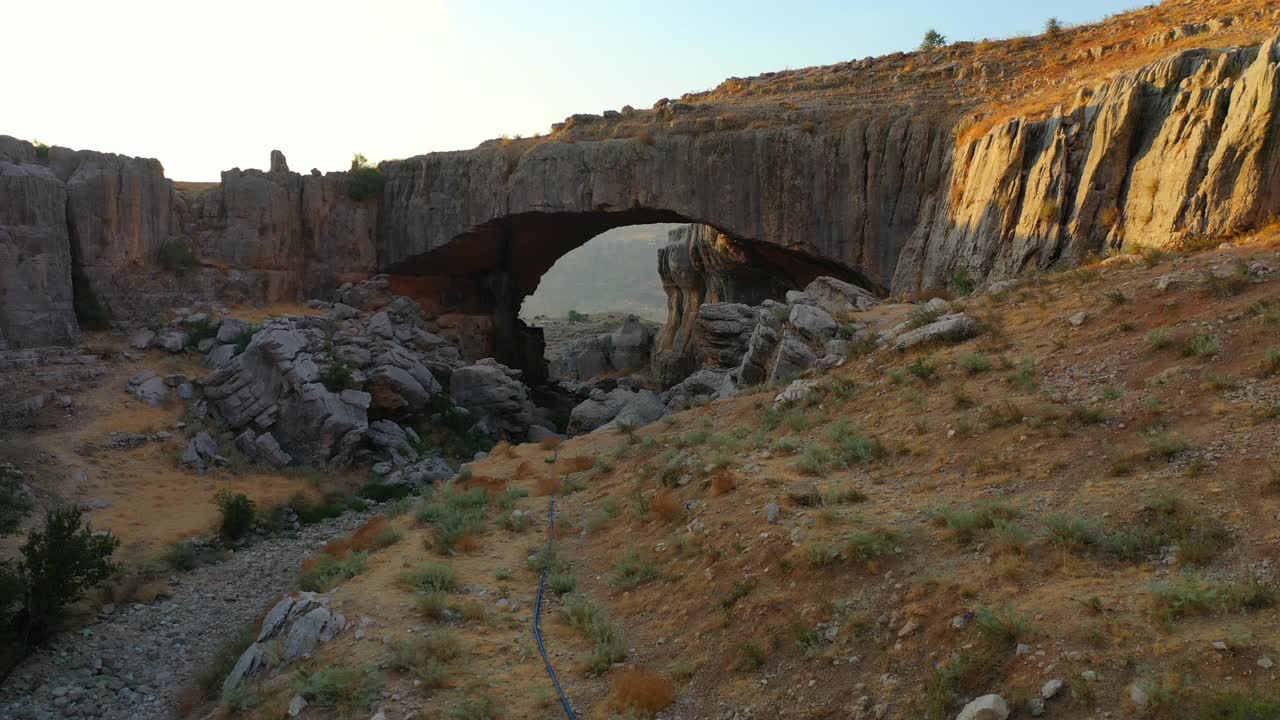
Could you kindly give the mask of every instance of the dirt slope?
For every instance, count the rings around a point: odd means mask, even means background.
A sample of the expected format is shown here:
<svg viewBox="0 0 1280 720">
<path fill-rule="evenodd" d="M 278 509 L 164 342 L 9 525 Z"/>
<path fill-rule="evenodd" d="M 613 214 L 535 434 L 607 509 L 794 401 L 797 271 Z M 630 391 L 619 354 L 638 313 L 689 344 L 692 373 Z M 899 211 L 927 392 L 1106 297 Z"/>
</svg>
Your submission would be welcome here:
<svg viewBox="0 0 1280 720">
<path fill-rule="evenodd" d="M 391 718 L 452 713 L 465 698 L 489 697 L 504 719 L 558 716 L 529 631 L 536 576 L 525 562 L 545 531 L 546 491 L 562 482 L 560 555 L 577 583 L 562 599 L 553 593 L 544 617 L 549 649 L 580 716 L 606 719 L 618 711 L 611 694 L 630 668 L 648 668 L 673 681 L 675 702 L 661 718 L 953 717 L 962 703 L 986 692 L 1000 693 L 1021 717 L 1049 680 L 1065 684 L 1047 703 L 1047 717 L 1227 717 L 1267 717 L 1280 645 L 1274 571 L 1279 505 L 1280 310 L 1273 234 L 1190 256 L 1123 256 L 1102 266 L 1034 278 L 1007 292 L 957 302 L 985 321 L 987 333 L 965 344 L 905 355 L 876 352 L 820 378 L 812 400 L 775 409 L 772 391 L 735 398 L 676 415 L 634 435 L 595 434 L 565 442 L 553 467 L 548 450 L 524 445 L 473 464 L 467 487 L 530 489 L 513 507 L 531 512 L 530 527 L 518 532 L 499 526 L 507 511 L 491 506 L 486 527 L 442 555 L 432 540 L 438 526 L 401 516 L 407 536 L 335 592 L 352 615 L 371 620 L 328 646 L 314 666 L 340 662 L 383 667 L 388 687 L 375 702 Z M 460 649 L 433 690 L 387 664 L 391 642 L 445 629 Z M 593 642 L 567 623 L 562 608 L 585 597 L 608 615 L 625 651 L 603 675 L 589 672 Z M 423 562 L 445 563 L 458 575 L 443 620 L 422 616 L 401 573 Z M 250 716 L 278 717 L 296 688 L 296 668 L 256 689 L 266 701 Z M 890 306 L 854 321 L 889 323 L 909 310 Z"/>
</svg>

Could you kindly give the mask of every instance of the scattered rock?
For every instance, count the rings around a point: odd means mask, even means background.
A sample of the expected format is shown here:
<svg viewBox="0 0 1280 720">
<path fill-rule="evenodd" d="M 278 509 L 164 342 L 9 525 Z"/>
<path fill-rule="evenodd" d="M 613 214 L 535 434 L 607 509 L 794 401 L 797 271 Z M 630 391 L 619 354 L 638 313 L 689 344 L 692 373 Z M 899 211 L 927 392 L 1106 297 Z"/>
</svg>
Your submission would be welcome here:
<svg viewBox="0 0 1280 720">
<path fill-rule="evenodd" d="M 1011 712 L 1002 696 L 990 694 L 980 697 L 967 704 L 957 716 L 956 720 L 1006 720 Z"/>
</svg>

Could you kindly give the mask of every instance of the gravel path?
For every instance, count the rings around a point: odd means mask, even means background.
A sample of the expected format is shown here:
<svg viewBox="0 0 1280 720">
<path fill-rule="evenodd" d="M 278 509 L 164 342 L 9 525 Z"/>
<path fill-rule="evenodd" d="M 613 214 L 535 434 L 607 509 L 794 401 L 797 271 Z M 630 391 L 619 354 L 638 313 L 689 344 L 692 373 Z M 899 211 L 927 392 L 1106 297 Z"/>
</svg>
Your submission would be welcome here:
<svg viewBox="0 0 1280 720">
<path fill-rule="evenodd" d="M 296 537 L 266 539 L 217 565 L 205 566 L 175 577 L 170 598 L 147 604 L 131 604 L 79 632 L 63 634 L 38 650 L 19 666 L 0 690 L 0 717 L 21 720 L 84 718 L 159 720 L 173 717 L 179 693 L 227 641 L 237 636 L 246 625 L 256 621 L 274 596 L 292 589 L 301 563 L 318 546 L 359 526 L 370 513 L 349 513 L 341 517 L 304 528 Z"/>
</svg>

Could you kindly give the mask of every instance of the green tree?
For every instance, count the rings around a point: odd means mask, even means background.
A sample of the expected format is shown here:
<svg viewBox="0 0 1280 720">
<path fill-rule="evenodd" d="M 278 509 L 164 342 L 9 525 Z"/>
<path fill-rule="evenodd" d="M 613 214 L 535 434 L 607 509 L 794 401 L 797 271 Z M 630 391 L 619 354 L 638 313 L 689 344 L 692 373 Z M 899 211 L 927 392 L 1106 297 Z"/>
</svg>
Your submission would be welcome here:
<svg viewBox="0 0 1280 720">
<path fill-rule="evenodd" d="M 1064 27 L 1061 21 L 1055 17 L 1050 17 L 1045 24 L 1045 33 L 1052 36 L 1055 36 L 1061 33 Z"/>
<path fill-rule="evenodd" d="M 937 49 L 947 45 L 947 38 L 935 29 L 931 28 L 926 32 L 919 49 L 925 51 Z"/>
<path fill-rule="evenodd" d="M 73 506 L 47 512 L 44 530 L 32 531 L 20 549 L 22 557 L 17 566 L 17 582 L 21 585 L 22 607 L 18 617 L 20 638 L 25 646 L 41 640 L 55 630 L 64 615 L 66 606 L 79 599 L 85 590 L 103 581 L 114 572 L 115 566 L 109 559 L 120 543 L 113 535 L 95 533 L 85 521 L 81 510 Z"/>
</svg>

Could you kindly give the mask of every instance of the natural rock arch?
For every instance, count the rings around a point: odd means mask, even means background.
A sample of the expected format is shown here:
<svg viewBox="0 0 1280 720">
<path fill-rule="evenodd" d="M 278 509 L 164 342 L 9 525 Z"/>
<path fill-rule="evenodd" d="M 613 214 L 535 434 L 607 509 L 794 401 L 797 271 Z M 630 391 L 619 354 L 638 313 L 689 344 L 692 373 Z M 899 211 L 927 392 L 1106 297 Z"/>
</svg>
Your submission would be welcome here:
<svg viewBox="0 0 1280 720">
<path fill-rule="evenodd" d="M 663 268 L 680 267 L 677 271 L 662 270 L 664 284 L 691 287 L 708 281 L 688 276 L 715 272 L 721 276 L 711 282 L 735 287 L 737 292 L 683 292 L 668 285 L 671 321 L 692 316 L 703 299 L 754 302 L 804 285 L 819 275 L 832 275 L 869 285 L 863 275 L 827 260 L 765 242 L 734 237 L 699 218 L 691 218 L 671 209 L 635 208 L 620 211 L 554 212 L 528 212 L 500 217 L 478 224 L 434 249 L 402 259 L 386 268 L 396 291 L 414 297 L 460 337 L 464 350 L 477 355 L 490 354 L 505 364 L 524 369 L 534 382 L 545 378 L 544 348 L 540 329 L 527 327 L 518 316 L 523 300 L 537 289 L 539 280 L 559 258 L 612 228 L 634 225 L 673 223 L 706 229 L 711 237 L 720 239 L 718 249 L 703 242 L 694 260 L 663 260 Z M 658 256 L 650 265 L 635 268 L 636 272 L 660 273 Z M 707 262 L 707 254 L 722 254 L 726 262 Z M 691 250 L 687 241 L 681 251 L 687 259 Z"/>
</svg>

